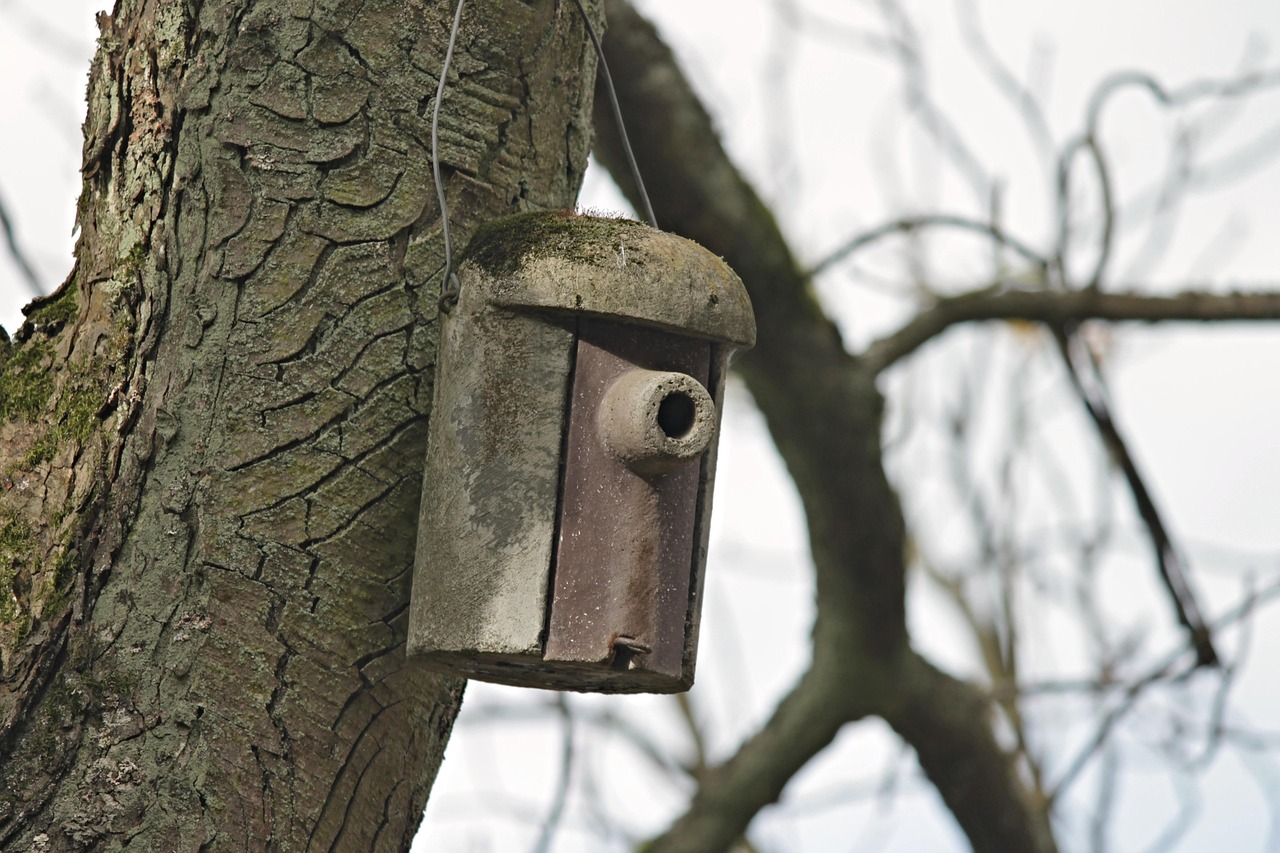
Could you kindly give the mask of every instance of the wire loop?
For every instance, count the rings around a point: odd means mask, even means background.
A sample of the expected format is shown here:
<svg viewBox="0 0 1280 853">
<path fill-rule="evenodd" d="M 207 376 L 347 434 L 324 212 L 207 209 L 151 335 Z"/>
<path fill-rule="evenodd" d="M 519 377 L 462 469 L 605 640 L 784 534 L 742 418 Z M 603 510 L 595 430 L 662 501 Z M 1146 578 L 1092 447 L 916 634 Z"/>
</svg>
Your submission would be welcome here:
<svg viewBox="0 0 1280 853">
<path fill-rule="evenodd" d="M 465 0 L 458 0 L 438 84 L 431 125 L 431 149 L 432 170 L 441 216 L 445 256 L 445 266 L 438 303 L 439 311 L 446 313 L 456 304 L 460 287 L 457 277 L 453 270 L 453 257 L 450 225 L 446 198 L 440 170 L 439 151 L 439 118 L 449 69 L 455 47 Z"/>
<path fill-rule="evenodd" d="M 461 284 L 454 270 L 453 249 L 447 203 L 441 173 L 439 155 L 439 120 L 448 74 L 456 44 L 465 0 L 458 0 L 442 65 L 432 114 L 431 131 L 431 150 L 432 172 L 440 210 L 444 243 L 445 265 L 437 304 L 441 313 L 448 313 L 458 302 Z M 596 52 L 620 138 L 645 216 L 653 228 L 659 228 L 626 131 L 621 109 L 608 67 L 601 42 L 590 19 L 582 0 L 574 0 Z"/>
</svg>

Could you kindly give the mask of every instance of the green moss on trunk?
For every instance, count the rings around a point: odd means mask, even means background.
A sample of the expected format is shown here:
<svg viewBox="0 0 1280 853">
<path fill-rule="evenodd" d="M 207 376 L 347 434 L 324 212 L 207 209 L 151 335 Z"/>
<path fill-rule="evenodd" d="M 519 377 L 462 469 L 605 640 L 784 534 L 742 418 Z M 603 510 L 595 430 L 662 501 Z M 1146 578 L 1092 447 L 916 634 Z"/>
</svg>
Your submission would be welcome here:
<svg viewBox="0 0 1280 853">
<path fill-rule="evenodd" d="M 0 422 L 18 419 L 35 422 L 44 411 L 53 392 L 52 351 L 48 343 L 32 341 L 23 346 L 11 345 L 5 348 L 0 363 Z"/>
<path fill-rule="evenodd" d="M 19 606 L 15 583 L 23 566 L 30 566 L 35 557 L 36 539 L 30 526 L 12 514 L 0 515 L 0 648 L 8 647 L 16 634 L 26 633 L 20 623 L 23 613 Z"/>
<path fill-rule="evenodd" d="M 463 254 L 463 259 L 475 263 L 491 275 L 500 277 L 512 274 L 531 259 L 552 256 L 593 263 L 612 256 L 616 249 L 619 236 L 636 229 L 647 229 L 646 225 L 629 219 L 580 216 L 570 211 L 541 211 L 511 215 L 491 220 L 479 226 Z"/>
</svg>

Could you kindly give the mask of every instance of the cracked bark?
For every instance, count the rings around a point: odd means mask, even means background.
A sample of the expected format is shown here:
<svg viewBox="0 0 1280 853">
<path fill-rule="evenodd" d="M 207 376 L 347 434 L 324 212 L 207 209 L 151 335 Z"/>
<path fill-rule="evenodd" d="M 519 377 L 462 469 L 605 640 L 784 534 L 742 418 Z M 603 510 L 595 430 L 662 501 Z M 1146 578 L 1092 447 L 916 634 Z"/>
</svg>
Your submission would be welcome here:
<svg viewBox="0 0 1280 853">
<path fill-rule="evenodd" d="M 1055 850 L 1045 804 L 1034 801 L 992 733 L 988 703 L 975 689 L 936 670 L 911 649 L 905 623 L 905 533 L 898 500 L 885 476 L 880 441 L 882 402 L 871 365 L 846 351 L 837 330 L 821 310 L 769 211 L 727 158 L 706 113 L 653 28 L 622 0 L 605 0 L 609 29 L 604 46 L 642 173 L 660 224 L 722 255 L 749 287 L 759 325 L 757 346 L 735 363 L 765 418 L 802 498 L 816 571 L 817 608 L 811 667 L 765 727 L 700 786 L 686 814 L 653 844 L 653 850 L 728 850 L 760 809 L 775 801 L 794 772 L 832 740 L 841 725 L 873 714 L 882 717 L 916 750 L 920 764 L 978 851 Z M 634 203 L 635 195 L 602 95 L 597 93 L 597 154 Z"/>
<path fill-rule="evenodd" d="M 461 697 L 462 682 L 429 674 L 402 655 L 435 344 L 435 290 L 443 263 L 438 211 L 429 177 L 429 116 L 452 8 L 391 0 L 227 1 L 121 0 L 112 16 L 101 16 L 102 37 L 91 75 L 76 269 L 60 293 L 36 306 L 14 341 L 0 344 L 0 720 L 0 847 L 5 849 L 292 850 L 404 850 L 415 831 Z M 594 62 L 575 12 L 550 1 L 493 0 L 465 17 L 442 117 L 441 151 L 456 239 L 463 241 L 475 223 L 510 211 L 571 205 L 585 164 Z"/>
</svg>

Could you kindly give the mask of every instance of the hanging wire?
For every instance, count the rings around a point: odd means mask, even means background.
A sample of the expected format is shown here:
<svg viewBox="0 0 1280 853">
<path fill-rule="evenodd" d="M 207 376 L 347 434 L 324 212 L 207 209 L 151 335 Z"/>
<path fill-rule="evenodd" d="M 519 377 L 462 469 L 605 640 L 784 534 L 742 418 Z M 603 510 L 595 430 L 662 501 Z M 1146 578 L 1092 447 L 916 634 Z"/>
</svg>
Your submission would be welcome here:
<svg viewBox="0 0 1280 853">
<path fill-rule="evenodd" d="M 447 205 L 440 169 L 439 154 L 439 118 L 449 69 L 455 47 L 465 0 L 458 1 L 441 70 L 432 116 L 431 131 L 431 153 L 432 169 L 441 215 L 445 256 L 445 265 L 438 304 L 441 311 L 447 313 L 457 304 L 460 288 L 460 283 L 454 270 L 451 234 Z M 574 0 L 596 52 L 624 152 L 646 217 L 653 228 L 659 227 L 626 131 L 620 105 L 600 40 L 591 22 L 582 0 Z"/>
<path fill-rule="evenodd" d="M 601 43 L 587 13 L 582 0 L 574 0 L 579 10 L 586 29 L 596 51 L 624 152 L 644 210 L 645 215 L 653 228 L 658 229 L 659 227 L 630 144 L 618 99 Z"/>
<path fill-rule="evenodd" d="M 446 198 L 440 170 L 439 153 L 439 118 L 449 69 L 455 47 L 465 0 L 458 1 L 441 70 L 432 117 L 431 134 L 431 154 L 433 178 L 435 182 L 442 223 L 445 258 L 445 267 L 438 304 L 441 311 L 447 313 L 457 302 L 460 289 L 460 283 L 453 269 L 453 258 L 450 225 Z"/>
</svg>

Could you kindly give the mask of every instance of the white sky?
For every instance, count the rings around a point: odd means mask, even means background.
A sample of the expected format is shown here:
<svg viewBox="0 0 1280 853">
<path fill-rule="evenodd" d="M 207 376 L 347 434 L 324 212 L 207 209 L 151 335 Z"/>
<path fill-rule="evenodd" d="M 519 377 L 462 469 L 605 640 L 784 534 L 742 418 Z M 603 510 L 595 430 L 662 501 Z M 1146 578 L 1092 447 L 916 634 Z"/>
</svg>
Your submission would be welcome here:
<svg viewBox="0 0 1280 853">
<path fill-rule="evenodd" d="M 647 1 L 639 5 L 658 19 L 708 103 L 730 150 L 774 204 L 801 257 L 811 263 L 857 230 L 926 206 L 982 214 L 978 199 L 954 174 L 940 167 L 897 110 L 902 91 L 891 61 L 828 38 L 782 34 L 768 0 Z M 1202 573 L 1196 577 L 1216 612 L 1238 597 L 1242 568 L 1274 578 L 1280 563 L 1280 328 L 1236 327 L 1126 331 L 1119 339 L 1111 379 L 1119 416 L 1166 514 Z M 793 490 L 747 395 L 734 385 L 727 405 L 695 709 L 710 724 L 712 756 L 723 759 L 762 722 L 805 663 L 813 606 L 803 522 Z M 1229 75 L 1244 63 L 1280 66 L 1280 4 L 1271 0 L 986 1 L 977 3 L 994 50 L 1020 75 L 1035 73 L 1055 140 L 1077 131 L 1088 94 L 1109 71 L 1137 66 L 1171 84 Z M 91 0 L 59 0 L 55 12 L 30 0 L 0 0 L 0 192 L 47 287 L 56 286 L 69 270 L 87 59 L 96 34 Z M 765 850 L 964 850 L 964 842 L 932 792 L 878 722 L 849 729 L 753 825 L 752 836 Z M 472 684 L 415 851 L 531 849 L 560 773 L 561 729 L 553 713 L 528 723 L 484 722 L 484 710 L 512 702 L 547 703 L 548 694 Z M 914 3 L 937 100 L 948 106 L 973 148 L 1003 181 L 1006 222 L 1027 241 L 1045 241 L 1049 226 L 1045 179 L 1024 134 L 963 52 L 952 2 Z M 1243 180 L 1196 195 L 1141 285 L 1210 280 L 1217 285 L 1279 282 L 1276 213 L 1280 206 L 1279 160 Z M 1203 799 L 1195 828 L 1174 850 L 1280 850 L 1262 790 L 1280 791 L 1275 773 L 1225 751 L 1195 785 Z M 682 807 L 687 791 L 674 790 L 619 739 L 583 733 L 577 739 L 576 795 L 592 780 L 605 792 L 615 822 L 640 836 L 661 829 Z M 1133 194 L 1162 173 L 1169 125 L 1141 95 L 1118 97 L 1105 114 L 1103 132 L 1123 194 Z M 1137 768 L 1118 792 L 1113 850 L 1147 850 L 1179 803 L 1169 770 L 1128 736 L 1126 750 Z M 970 365 L 985 336 L 960 332 L 924 352 L 890 379 L 891 423 L 933 412 L 955 393 L 956 364 Z M 1153 656 L 1173 635 L 1141 539 L 1130 524 L 1129 542 L 1107 566 L 1115 618 L 1146 625 Z M 817 283 L 850 341 L 859 344 L 893 327 L 906 309 L 843 269 Z M 1255 631 L 1252 656 L 1234 696 L 1250 724 L 1277 730 L 1275 672 L 1280 624 L 1274 616 Z M 915 582 L 910 614 L 918 645 L 956 672 L 973 672 L 972 650 L 936 593 Z M 677 751 L 686 748 L 670 700 L 650 697 L 586 697 L 572 702 L 579 713 L 615 712 Z M 1203 149 L 1208 160 L 1258 139 L 1275 141 L 1280 99 L 1272 95 L 1248 108 L 1216 115 Z M 1036 438 L 1070 460 L 1092 441 L 1077 412 L 1052 401 L 1061 381 L 1047 366 L 1027 379 L 1060 409 Z M 1049 673 L 1071 665 L 1076 655 L 1054 613 L 1044 613 L 1033 666 Z M 555 850 L 601 850 L 584 799 L 572 799 Z M 804 7 L 864 32 L 882 29 L 871 2 L 807 0 Z M 893 468 L 900 481 L 930 466 L 939 446 L 927 425 L 914 427 Z M 26 295 L 7 255 L 0 251 L 0 324 L 13 331 Z M 941 278 L 961 286 L 982 268 L 971 244 L 943 245 Z M 1044 710 L 1044 737 L 1066 743 L 1084 739 L 1077 709 Z M 616 192 L 595 172 L 581 201 L 587 206 L 618 206 Z M 1000 371 L 1036 350 L 1014 340 L 993 357 Z M 1119 254 L 1119 271 L 1142 259 L 1142 231 Z M 867 258 L 871 271 L 894 271 L 900 258 L 890 249 Z M 894 766 L 902 769 L 896 794 L 877 797 L 875 788 Z M 1062 837 L 1065 850 L 1090 849 L 1080 827 Z M 1137 716 L 1136 729 L 1165 720 L 1155 710 Z M 1184 697 L 1190 707 L 1206 701 L 1194 683 Z M 1127 512 L 1126 496 L 1117 489 L 1114 505 Z M 993 375 L 991 394 L 1008 393 Z"/>
</svg>

